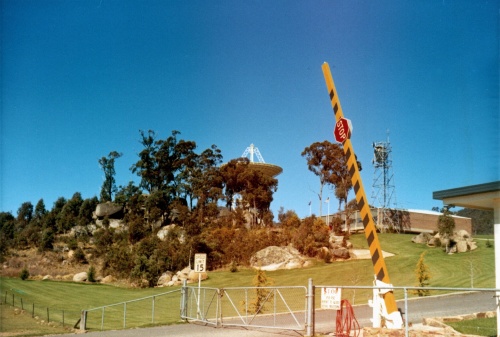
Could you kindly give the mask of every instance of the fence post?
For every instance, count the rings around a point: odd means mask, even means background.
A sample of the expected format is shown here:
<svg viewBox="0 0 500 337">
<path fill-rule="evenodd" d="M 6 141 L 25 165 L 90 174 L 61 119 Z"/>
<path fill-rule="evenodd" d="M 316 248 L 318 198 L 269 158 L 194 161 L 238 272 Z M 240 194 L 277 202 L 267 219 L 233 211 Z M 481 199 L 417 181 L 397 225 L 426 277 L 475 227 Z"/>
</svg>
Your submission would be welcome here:
<svg viewBox="0 0 500 337">
<path fill-rule="evenodd" d="M 152 299 L 152 324 L 154 324 L 155 308 L 155 296 L 153 296 Z"/>
<path fill-rule="evenodd" d="M 221 327 L 223 323 L 222 303 L 223 289 L 217 289 L 217 299 L 216 318 L 216 327 L 218 327 L 220 322 Z"/>
<path fill-rule="evenodd" d="M 47 316 L 47 323 L 51 322 L 50 321 L 49 312 L 49 307 L 46 308 Z"/>
<path fill-rule="evenodd" d="M 186 319 L 187 315 L 187 305 L 188 301 L 187 288 L 187 280 L 183 280 L 183 284 L 181 290 L 181 319 Z"/>
<path fill-rule="evenodd" d="M 82 332 L 86 330 L 87 313 L 88 312 L 84 310 L 83 309 L 81 313 L 80 326 L 80 331 L 82 331 Z"/>
<path fill-rule="evenodd" d="M 306 332 L 305 336 L 310 337 L 310 336 L 314 336 L 314 302 L 314 287 L 312 278 L 308 278 L 308 288 L 306 298 L 307 296 L 306 319 Z"/>
<path fill-rule="evenodd" d="M 127 302 L 124 302 L 124 306 L 123 319 L 123 327 L 125 330 L 126 326 L 126 318 L 127 306 Z"/>
</svg>

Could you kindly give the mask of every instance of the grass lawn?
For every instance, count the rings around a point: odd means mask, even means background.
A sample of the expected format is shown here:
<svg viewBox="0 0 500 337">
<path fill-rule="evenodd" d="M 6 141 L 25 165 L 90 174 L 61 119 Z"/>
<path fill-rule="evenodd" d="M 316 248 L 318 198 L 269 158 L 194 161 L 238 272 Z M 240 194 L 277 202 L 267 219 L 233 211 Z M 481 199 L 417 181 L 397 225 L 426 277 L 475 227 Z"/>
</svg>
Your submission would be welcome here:
<svg viewBox="0 0 500 337">
<path fill-rule="evenodd" d="M 392 283 L 396 286 L 416 286 L 415 268 L 421 252 L 425 252 L 425 264 L 429 267 L 431 275 L 430 286 L 439 287 L 458 287 L 495 288 L 494 270 L 494 249 L 487 246 L 487 240 L 477 240 L 478 250 L 461 254 L 447 255 L 439 248 L 430 248 L 425 245 L 411 243 L 412 234 L 378 234 L 382 249 L 395 255 L 385 259 Z M 23 281 L 17 278 L 0 278 L 0 294 L 2 302 L 10 303 L 14 294 L 16 306 L 20 306 L 20 300 L 22 296 L 24 309 L 30 312 L 34 302 L 36 315 L 45 320 L 46 308 L 50 308 L 50 318 L 61 322 L 63 314 L 68 325 L 73 326 L 79 318 L 82 310 L 168 292 L 179 288 L 130 289 L 108 285 L 54 281 Z M 267 277 L 277 286 L 307 286 L 310 277 L 316 285 L 327 285 L 332 286 L 351 285 L 370 286 L 373 282 L 373 270 L 371 259 L 336 262 L 328 264 L 317 260 L 310 268 L 266 272 Z M 254 270 L 241 267 L 238 272 L 218 271 L 209 273 L 209 279 L 202 283 L 203 287 L 223 288 L 253 286 Z M 163 306 L 175 309 L 175 317 L 163 317 L 162 324 L 178 323 L 179 294 L 175 294 L 176 300 L 163 300 L 168 297 L 157 297 L 155 304 L 159 313 Z M 352 301 L 355 295 L 355 304 L 366 303 L 371 294 L 371 290 L 360 289 L 343 291 L 343 297 Z M 137 310 L 143 310 L 142 322 L 151 320 L 151 300 L 136 305 Z M 369 248 L 363 234 L 352 235 L 350 239 L 356 249 Z M 117 315 L 118 322 L 123 316 L 123 305 L 105 312 L 107 317 Z M 127 317 L 127 327 L 137 324 Z M 402 291 L 394 291 L 397 298 L 403 298 Z M 128 311 L 134 310 L 133 304 L 127 306 Z M 8 331 L 3 323 L 0 332 Z"/>
<path fill-rule="evenodd" d="M 484 318 L 480 319 L 468 320 L 457 322 L 447 323 L 456 330 L 464 334 L 476 335 L 483 336 L 492 336 L 490 337 L 496 336 L 496 317 L 491 318 Z"/>
<path fill-rule="evenodd" d="M 99 284 L 80 283 L 51 281 L 37 281 L 8 278 L 0 278 L 0 287 L 3 306 L 12 305 L 13 300 L 16 307 L 22 307 L 31 315 L 34 306 L 35 315 L 46 321 L 52 321 L 63 322 L 63 317 L 66 324 L 72 326 L 79 320 L 83 309 L 89 309 L 169 292 L 178 288 L 166 288 L 132 289 Z M 158 296 L 155 300 L 155 322 L 166 324 L 179 322 L 179 294 L 177 293 L 172 296 Z M 151 322 L 152 308 L 152 298 L 142 301 L 128 304 L 128 323 L 126 327 L 130 327 L 142 325 L 146 322 Z M 106 309 L 106 322 L 111 325 L 102 328 L 123 328 L 123 305 L 119 305 Z M 91 311 L 88 321 L 91 328 L 100 329 L 94 321 L 100 320 L 101 311 Z M 165 310 L 165 307 L 170 307 L 177 306 L 174 317 L 164 316 L 160 317 L 160 313 L 170 312 L 174 315 L 173 310 Z"/>
</svg>

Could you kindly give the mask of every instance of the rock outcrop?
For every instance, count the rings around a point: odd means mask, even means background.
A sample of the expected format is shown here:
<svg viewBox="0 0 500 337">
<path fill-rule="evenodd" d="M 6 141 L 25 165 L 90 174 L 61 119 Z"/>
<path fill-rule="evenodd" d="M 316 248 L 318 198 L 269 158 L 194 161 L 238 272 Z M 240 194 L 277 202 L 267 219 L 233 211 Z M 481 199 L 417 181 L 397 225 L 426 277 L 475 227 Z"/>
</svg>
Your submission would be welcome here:
<svg viewBox="0 0 500 337">
<path fill-rule="evenodd" d="M 175 273 L 168 271 L 163 273 L 160 277 L 157 282 L 157 286 L 160 287 L 171 286 L 175 286 L 182 285 L 183 281 L 185 280 L 189 283 L 199 282 L 198 281 L 200 277 L 202 281 L 208 279 L 208 274 L 205 272 L 200 273 L 196 272 L 189 267 L 187 267 L 182 270 Z"/>
<path fill-rule="evenodd" d="M 115 203 L 109 202 L 105 202 L 107 203 L 102 203 L 98 204 L 95 211 L 95 215 L 99 218 L 101 218 L 101 219 L 105 217 L 111 218 L 120 219 L 123 217 L 123 206 L 120 205 Z"/>
<path fill-rule="evenodd" d="M 107 276 L 103 278 L 102 277 L 101 283 L 106 284 L 107 284 L 111 283 L 115 281 L 114 277 L 111 275 L 109 275 Z"/>
<path fill-rule="evenodd" d="M 412 242 L 422 244 L 427 244 L 428 246 L 435 247 L 440 246 L 445 248 L 447 253 L 453 254 L 454 253 L 461 253 L 477 249 L 477 244 L 473 240 L 468 232 L 464 230 L 460 230 L 453 233 L 452 237 L 441 237 L 439 233 L 433 236 L 427 233 L 422 233 L 412 238 Z"/>
<path fill-rule="evenodd" d="M 270 246 L 259 251 L 252 256 L 250 260 L 250 265 L 255 268 L 267 271 L 271 271 L 281 269 L 290 269 L 301 268 L 309 265 L 308 260 L 300 254 L 298 250 L 290 246 L 282 247 L 274 246 Z"/>
<path fill-rule="evenodd" d="M 414 243 L 423 244 L 427 244 L 432 237 L 432 235 L 428 233 L 421 233 L 413 237 L 411 241 Z"/>
<path fill-rule="evenodd" d="M 346 241 L 344 236 L 338 236 L 332 233 L 329 238 L 329 251 L 331 255 L 333 260 L 346 260 L 350 258 L 350 251 L 353 247 L 352 243 L 347 240 Z"/>
<path fill-rule="evenodd" d="M 170 232 L 175 230 L 179 227 L 174 224 L 170 225 L 168 225 L 161 228 L 157 233 L 157 237 L 162 241 L 166 241 L 167 237 Z M 180 231 L 178 238 L 179 241 L 182 245 L 185 241 L 185 231 L 181 228 Z"/>
<path fill-rule="evenodd" d="M 80 272 L 82 273 L 78 273 L 73 276 L 73 281 L 76 282 L 83 282 L 87 281 L 88 277 L 88 276 L 87 272 Z"/>
</svg>

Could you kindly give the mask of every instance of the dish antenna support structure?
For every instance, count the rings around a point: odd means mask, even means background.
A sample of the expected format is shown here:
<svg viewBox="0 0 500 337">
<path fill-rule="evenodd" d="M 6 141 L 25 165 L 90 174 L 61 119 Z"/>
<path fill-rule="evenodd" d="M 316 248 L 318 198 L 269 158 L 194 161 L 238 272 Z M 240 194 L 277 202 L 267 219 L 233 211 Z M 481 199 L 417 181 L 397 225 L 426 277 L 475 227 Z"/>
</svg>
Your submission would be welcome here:
<svg viewBox="0 0 500 337">
<path fill-rule="evenodd" d="M 250 162 L 254 163 L 254 155 L 258 158 L 258 162 L 261 163 L 265 163 L 265 162 L 260 152 L 257 147 L 254 146 L 254 144 L 251 144 L 250 146 L 246 148 L 241 157 L 245 158 L 245 157 L 249 156 L 249 158 Z"/>
</svg>

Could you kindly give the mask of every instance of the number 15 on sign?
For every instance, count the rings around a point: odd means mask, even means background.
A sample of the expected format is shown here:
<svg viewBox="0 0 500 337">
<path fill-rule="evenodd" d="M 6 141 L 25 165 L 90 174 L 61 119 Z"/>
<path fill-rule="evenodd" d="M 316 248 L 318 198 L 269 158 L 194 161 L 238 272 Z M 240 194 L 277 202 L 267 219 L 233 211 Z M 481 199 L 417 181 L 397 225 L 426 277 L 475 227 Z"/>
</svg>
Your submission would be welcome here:
<svg viewBox="0 0 500 337">
<path fill-rule="evenodd" d="M 194 260 L 195 272 L 201 273 L 202 272 L 206 272 L 206 265 L 207 255 L 205 254 L 195 254 Z"/>
</svg>

